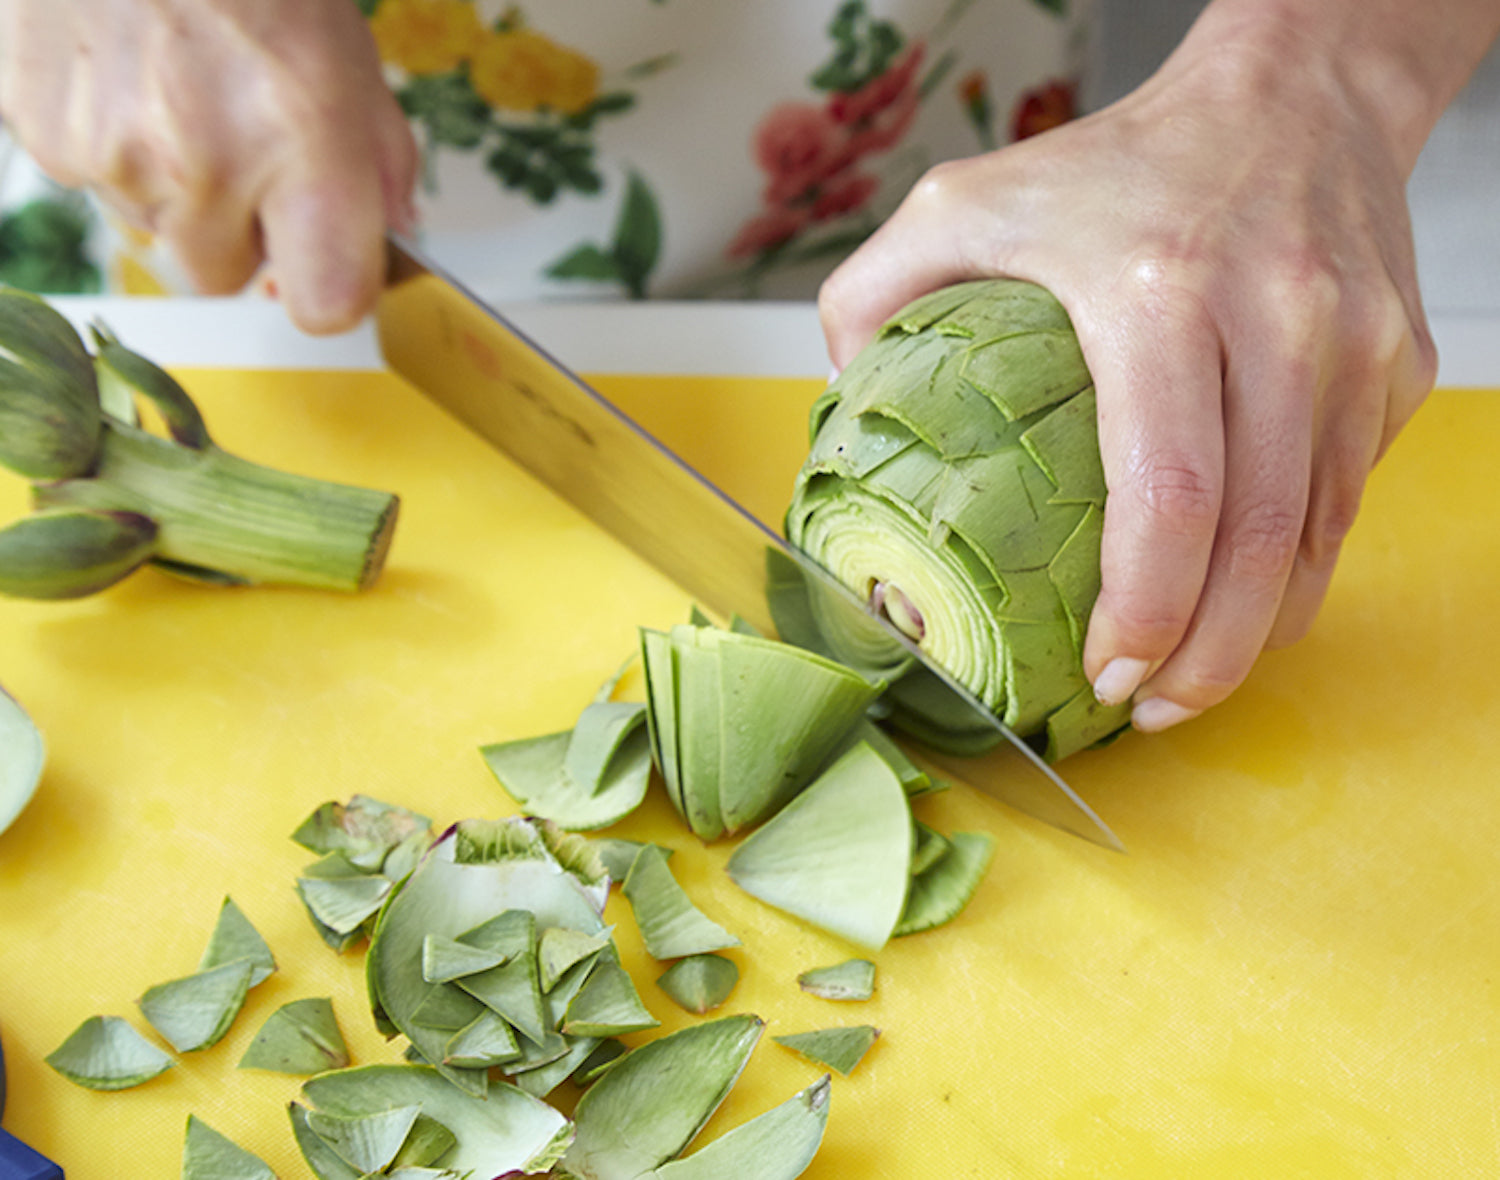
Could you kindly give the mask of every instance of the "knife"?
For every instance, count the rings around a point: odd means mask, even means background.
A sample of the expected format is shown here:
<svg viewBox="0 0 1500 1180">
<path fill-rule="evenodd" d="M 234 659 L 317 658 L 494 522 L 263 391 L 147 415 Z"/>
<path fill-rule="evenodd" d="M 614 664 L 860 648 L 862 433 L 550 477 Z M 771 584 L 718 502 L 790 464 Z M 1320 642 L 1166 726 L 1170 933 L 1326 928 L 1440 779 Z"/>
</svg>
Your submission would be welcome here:
<svg viewBox="0 0 1500 1180">
<path fill-rule="evenodd" d="M 391 369 L 691 594 L 702 606 L 726 616 L 737 614 L 767 634 L 777 634 L 767 570 L 796 568 L 822 611 L 839 611 L 851 631 L 878 626 L 968 712 L 974 727 L 993 731 L 997 745 L 987 754 L 959 758 L 923 748 L 922 757 L 952 776 L 1039 820 L 1113 850 L 1124 851 L 1118 837 L 1039 754 L 905 637 L 806 555 L 770 530 L 406 240 L 391 236 L 387 281 L 374 316 L 382 356 Z"/>
</svg>

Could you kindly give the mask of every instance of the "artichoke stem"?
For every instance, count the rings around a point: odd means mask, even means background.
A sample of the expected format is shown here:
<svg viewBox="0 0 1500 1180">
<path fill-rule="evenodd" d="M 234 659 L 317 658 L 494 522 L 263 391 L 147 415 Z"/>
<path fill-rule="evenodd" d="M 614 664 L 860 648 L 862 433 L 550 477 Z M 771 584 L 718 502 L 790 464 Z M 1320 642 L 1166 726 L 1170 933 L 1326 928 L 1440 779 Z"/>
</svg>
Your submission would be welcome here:
<svg viewBox="0 0 1500 1180">
<path fill-rule="evenodd" d="M 188 448 L 112 419 L 106 422 L 96 465 L 89 477 L 34 485 L 34 500 L 38 507 L 74 507 L 139 513 L 156 522 L 159 532 L 152 556 L 167 564 L 247 583 L 275 583 L 353 591 L 371 585 L 381 571 L 397 518 L 399 499 L 391 494 L 282 472 L 241 459 L 210 443 L 199 449 Z"/>
<path fill-rule="evenodd" d="M 919 644 L 925 638 L 925 622 L 921 611 L 901 589 L 890 582 L 876 581 L 870 592 L 871 608 L 884 617 L 906 636 Z"/>
</svg>

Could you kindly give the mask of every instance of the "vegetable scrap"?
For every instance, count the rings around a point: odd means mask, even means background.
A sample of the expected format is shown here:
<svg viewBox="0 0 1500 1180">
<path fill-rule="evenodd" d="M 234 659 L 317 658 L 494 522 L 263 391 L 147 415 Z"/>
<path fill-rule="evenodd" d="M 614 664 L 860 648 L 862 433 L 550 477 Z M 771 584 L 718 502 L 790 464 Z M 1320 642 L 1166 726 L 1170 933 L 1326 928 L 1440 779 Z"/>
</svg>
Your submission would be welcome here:
<svg viewBox="0 0 1500 1180">
<path fill-rule="evenodd" d="M 809 994 L 832 1001 L 862 1001 L 870 999 L 874 993 L 876 966 L 872 961 L 864 959 L 850 959 L 838 964 L 807 970 L 796 978 L 800 988 Z"/>
<path fill-rule="evenodd" d="M 852 1072 L 880 1036 L 880 1030 L 868 1025 L 831 1028 L 773 1037 L 775 1042 L 800 1054 L 815 1064 L 824 1066 L 846 1076 Z"/>
<path fill-rule="evenodd" d="M 45 760 L 45 749 L 41 733 L 17 701 L 0 686 L 0 834 L 10 826 L 32 799 L 40 782 Z"/>
<path fill-rule="evenodd" d="M 685 957 L 672 964 L 657 980 L 658 986 L 676 1003 L 685 1010 L 700 1015 L 722 1006 L 739 981 L 739 969 L 733 961 L 715 953 L 702 953 Z"/>
</svg>

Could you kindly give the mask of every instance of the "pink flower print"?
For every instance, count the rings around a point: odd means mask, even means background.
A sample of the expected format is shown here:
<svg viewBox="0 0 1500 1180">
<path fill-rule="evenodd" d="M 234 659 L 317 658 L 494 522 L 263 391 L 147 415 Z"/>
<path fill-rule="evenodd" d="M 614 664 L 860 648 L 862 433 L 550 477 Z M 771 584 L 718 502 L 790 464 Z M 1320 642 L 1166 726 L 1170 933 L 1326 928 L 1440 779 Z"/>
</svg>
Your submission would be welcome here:
<svg viewBox="0 0 1500 1180">
<path fill-rule="evenodd" d="M 872 197 L 879 186 L 879 180 L 874 176 L 850 169 L 831 178 L 821 186 L 814 198 L 811 213 L 813 220 L 819 221 L 837 217 L 860 208 Z"/>
<path fill-rule="evenodd" d="M 754 141 L 755 158 L 769 179 L 763 198 L 768 205 L 779 205 L 795 199 L 847 164 L 843 131 L 830 117 L 825 107 L 804 103 L 784 103 L 769 111 L 756 130 Z"/>
<path fill-rule="evenodd" d="M 725 253 L 732 258 L 751 257 L 773 249 L 785 243 L 795 236 L 810 220 L 812 211 L 809 205 L 804 203 L 796 205 L 777 205 L 745 222 Z"/>
<path fill-rule="evenodd" d="M 848 149 L 852 158 L 887 150 L 899 142 L 909 129 L 917 113 L 920 97 L 916 75 L 925 54 L 925 46 L 919 42 L 914 44 L 883 73 L 854 91 L 833 94 L 828 101 L 829 116 L 849 130 Z"/>
</svg>

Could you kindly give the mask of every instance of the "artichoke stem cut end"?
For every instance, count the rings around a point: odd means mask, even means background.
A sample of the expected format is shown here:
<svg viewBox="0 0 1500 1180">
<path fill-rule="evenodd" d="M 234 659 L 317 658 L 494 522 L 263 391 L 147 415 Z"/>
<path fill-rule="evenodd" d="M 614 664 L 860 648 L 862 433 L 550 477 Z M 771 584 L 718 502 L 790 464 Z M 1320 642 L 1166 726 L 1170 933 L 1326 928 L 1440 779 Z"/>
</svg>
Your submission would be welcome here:
<svg viewBox="0 0 1500 1180">
<path fill-rule="evenodd" d="M 921 611 L 900 588 L 887 581 L 874 581 L 868 595 L 871 607 L 877 614 L 883 617 L 914 642 L 920 643 L 925 637 L 925 622 Z"/>
</svg>

